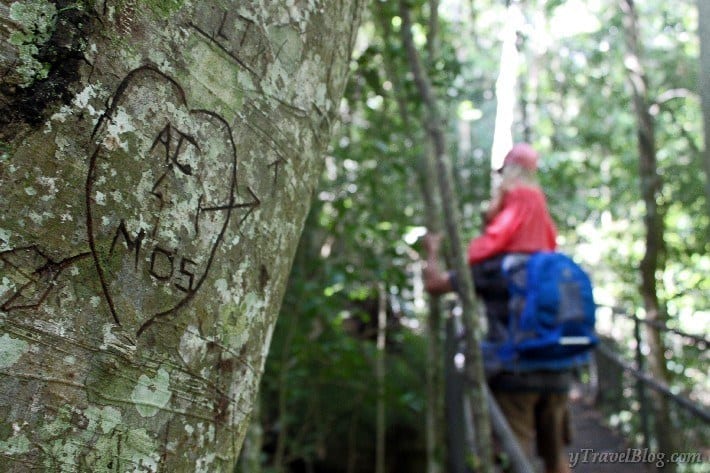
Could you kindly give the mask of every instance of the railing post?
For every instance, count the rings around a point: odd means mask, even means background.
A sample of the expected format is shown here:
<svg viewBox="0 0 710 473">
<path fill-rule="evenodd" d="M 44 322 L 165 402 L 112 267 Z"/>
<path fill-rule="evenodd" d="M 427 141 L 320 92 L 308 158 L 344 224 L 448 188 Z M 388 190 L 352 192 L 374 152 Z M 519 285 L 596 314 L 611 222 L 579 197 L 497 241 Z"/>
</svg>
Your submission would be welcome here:
<svg viewBox="0 0 710 473">
<path fill-rule="evenodd" d="M 649 415 L 645 392 L 645 387 L 642 379 L 638 378 L 636 384 L 637 393 L 640 407 L 639 411 L 641 418 L 641 428 L 643 436 L 643 441 L 642 446 L 646 448 L 650 447 L 650 432 L 648 420 L 648 415 Z M 634 335 L 636 343 L 636 361 L 638 372 L 644 372 L 644 359 L 641 344 L 642 344 L 640 326 L 640 320 L 637 313 L 633 313 L 634 327 Z"/>
<path fill-rule="evenodd" d="M 467 450 L 465 424 L 467 420 L 464 407 L 464 380 L 462 375 L 458 370 L 455 363 L 455 357 L 459 350 L 459 339 L 456 321 L 450 310 L 446 320 L 445 357 L 445 409 L 447 424 L 447 440 L 448 472 L 453 473 L 464 473 L 466 469 L 465 463 Z"/>
</svg>

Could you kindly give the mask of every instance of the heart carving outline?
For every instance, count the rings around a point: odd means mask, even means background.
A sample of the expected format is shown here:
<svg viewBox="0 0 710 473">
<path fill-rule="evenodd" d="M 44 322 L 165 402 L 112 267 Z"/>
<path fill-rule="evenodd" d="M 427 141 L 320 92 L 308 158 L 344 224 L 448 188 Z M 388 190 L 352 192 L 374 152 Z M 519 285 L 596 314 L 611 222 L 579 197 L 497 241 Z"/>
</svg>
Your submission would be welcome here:
<svg viewBox="0 0 710 473">
<path fill-rule="evenodd" d="M 176 81 L 152 66 L 148 65 L 132 70 L 120 84 L 107 109 L 98 122 L 92 135 L 97 145 L 90 158 L 86 187 L 87 235 L 89 244 L 104 297 L 114 320 L 119 326 L 131 326 L 138 337 L 157 320 L 175 313 L 193 298 L 204 282 L 229 223 L 232 209 L 248 205 L 235 205 L 237 153 L 229 123 L 216 113 L 199 109 L 188 109 L 184 91 Z M 144 145 L 136 154 L 141 161 L 112 142 L 108 128 L 131 111 L 131 107 L 140 110 L 154 137 L 151 147 Z M 128 180 L 151 176 L 155 181 L 146 199 L 157 199 L 157 219 L 140 197 L 129 195 L 128 200 L 136 205 L 132 207 L 119 199 L 111 202 L 117 208 L 123 206 L 128 217 L 101 212 L 108 207 L 104 201 L 110 193 L 111 172 Z M 131 281 L 127 254 L 122 258 L 115 254 L 122 238 L 124 250 L 134 255 L 134 286 L 150 281 L 154 293 L 137 302 L 126 289 L 126 281 Z M 175 265 L 179 249 L 162 243 L 165 235 L 181 235 L 180 244 L 198 254 L 199 258 L 181 256 L 176 277 Z M 195 213 L 193 230 L 176 226 L 174 217 L 160 222 L 161 214 L 173 217 L 187 207 Z M 144 105 L 140 100 L 153 94 L 160 98 L 160 89 L 166 98 L 164 103 Z M 143 315 L 141 308 L 146 298 L 154 305 L 161 302 L 162 308 Z M 172 202 L 161 187 L 170 180 L 178 200 Z M 170 114 L 181 115 L 174 120 L 191 130 L 180 130 L 170 122 L 174 117 Z M 119 164 L 132 159 L 136 172 Z M 210 146 L 209 141 L 216 137 L 226 146 Z M 203 192 L 197 199 L 188 191 L 194 187 Z M 217 186 L 216 178 L 228 180 L 225 186 Z M 150 253 L 149 258 L 140 253 L 147 248 Z M 166 225 L 171 227 L 161 233 L 160 229 Z M 153 226 L 144 222 L 154 218 Z M 144 289 L 150 294 L 151 286 Z"/>
</svg>

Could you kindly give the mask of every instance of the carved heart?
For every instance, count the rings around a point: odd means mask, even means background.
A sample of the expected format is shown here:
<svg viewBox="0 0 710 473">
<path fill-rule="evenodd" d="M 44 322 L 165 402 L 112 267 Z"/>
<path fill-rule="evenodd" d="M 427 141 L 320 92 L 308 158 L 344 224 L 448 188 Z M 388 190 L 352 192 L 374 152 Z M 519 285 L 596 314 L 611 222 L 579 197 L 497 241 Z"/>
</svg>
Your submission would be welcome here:
<svg viewBox="0 0 710 473">
<path fill-rule="evenodd" d="M 87 221 L 89 242 L 106 300 L 116 323 L 139 335 L 158 318 L 170 315 L 189 301 L 202 286 L 227 225 L 234 203 L 234 191 L 236 180 L 236 153 L 229 125 L 215 113 L 188 109 L 183 91 L 175 81 L 151 67 L 143 67 L 130 73 L 118 88 L 109 108 L 97 126 L 95 133 L 97 147 L 91 158 L 86 187 Z"/>
</svg>

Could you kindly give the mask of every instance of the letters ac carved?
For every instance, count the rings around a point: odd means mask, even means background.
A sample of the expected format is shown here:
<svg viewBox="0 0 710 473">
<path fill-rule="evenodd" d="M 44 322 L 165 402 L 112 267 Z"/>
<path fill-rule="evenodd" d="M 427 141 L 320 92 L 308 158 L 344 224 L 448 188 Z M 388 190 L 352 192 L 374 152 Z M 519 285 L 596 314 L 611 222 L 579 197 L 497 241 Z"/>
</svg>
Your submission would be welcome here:
<svg viewBox="0 0 710 473">
<path fill-rule="evenodd" d="M 236 152 L 229 124 L 215 113 L 188 108 L 183 91 L 174 80 L 154 68 L 147 66 L 133 71 L 121 83 L 109 107 L 94 131 L 96 148 L 91 157 L 86 185 L 87 226 L 89 244 L 105 298 L 116 323 L 139 335 L 157 320 L 173 314 L 191 300 L 204 282 L 229 222 L 233 208 L 247 206 L 235 204 L 236 172 Z M 119 113 L 128 116 L 142 138 L 124 141 L 109 127 Z M 141 101 L 147 96 L 153 99 L 148 108 Z"/>
</svg>

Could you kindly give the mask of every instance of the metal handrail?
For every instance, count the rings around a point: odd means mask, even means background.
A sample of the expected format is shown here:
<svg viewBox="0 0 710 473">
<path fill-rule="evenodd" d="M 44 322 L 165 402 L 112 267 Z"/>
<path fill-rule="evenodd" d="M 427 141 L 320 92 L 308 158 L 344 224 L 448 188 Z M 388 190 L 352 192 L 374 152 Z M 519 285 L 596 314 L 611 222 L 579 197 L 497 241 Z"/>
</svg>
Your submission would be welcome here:
<svg viewBox="0 0 710 473">
<path fill-rule="evenodd" d="M 670 332 L 682 337 L 692 340 L 697 344 L 702 346 L 697 347 L 703 349 L 707 349 L 710 344 L 710 340 L 701 335 L 687 333 L 675 328 L 669 327 L 661 321 L 644 319 L 639 317 L 634 313 L 631 313 L 624 308 L 613 306 L 599 306 L 602 307 L 606 307 L 612 310 L 612 315 L 619 315 L 644 324 L 649 325 L 660 330 Z"/>
<path fill-rule="evenodd" d="M 649 375 L 637 369 L 629 363 L 624 360 L 611 349 L 602 342 L 597 347 L 596 351 L 623 369 L 648 386 L 664 395 L 672 401 L 695 415 L 706 423 L 710 423 L 710 410 L 696 403 L 691 400 L 672 392 L 668 386 L 654 379 Z"/>
<path fill-rule="evenodd" d="M 486 384 L 486 394 L 488 406 L 491 416 L 491 425 L 494 432 L 498 437 L 503 449 L 508 455 L 512 469 L 514 473 L 532 473 L 534 470 L 522 447 L 519 443 L 508 422 L 488 386 Z"/>
<path fill-rule="evenodd" d="M 710 423 L 710 411 L 707 407 L 675 393 L 665 384 L 654 379 L 650 375 L 643 371 L 642 359 L 636 359 L 640 369 L 625 360 L 613 350 L 603 343 L 598 343 L 596 351 L 635 377 L 639 382 L 639 391 L 642 396 L 644 385 L 660 393 L 682 408 L 691 413 L 707 424 Z M 503 450 L 508 453 L 513 471 L 519 473 L 532 471 L 531 466 L 511 430 L 489 390 L 487 396 L 492 417 L 492 427 L 501 441 Z M 708 346 L 709 341 L 701 336 L 686 333 L 676 329 L 668 327 L 657 321 L 646 320 L 617 307 L 609 307 L 614 315 L 623 315 L 635 322 L 635 336 L 637 340 L 637 350 L 640 350 L 640 334 L 638 330 L 639 323 L 645 323 L 665 331 L 694 340 L 699 345 Z M 644 429 L 644 438 L 648 440 L 648 425 Z M 454 333 L 450 342 L 459 341 Z"/>
<path fill-rule="evenodd" d="M 501 410 L 495 398 L 486 384 L 485 386 L 485 396 L 491 418 L 491 427 L 500 442 L 502 449 L 508 456 L 512 473 L 532 473 L 534 470 L 522 447 L 519 443 L 508 422 Z M 457 394 L 463 395 L 459 402 L 470 403 L 470 396 L 467 395 L 467 391 L 470 387 L 471 380 L 467 379 L 462 373 L 458 373 L 453 365 L 454 355 L 461 351 L 465 352 L 465 339 L 460 336 L 464 329 L 458 316 L 452 315 L 446 321 L 446 352 L 449 374 L 458 377 L 461 384 L 459 388 L 463 390 Z M 462 455 L 464 451 L 456 451 L 462 446 L 457 444 L 450 449 L 449 455 L 453 455 L 451 467 L 458 473 L 465 470 L 463 458 L 454 458 Z M 464 417 L 468 430 L 476 435 L 472 420 L 469 415 Z M 462 439 L 458 439 L 459 444 Z"/>
</svg>

